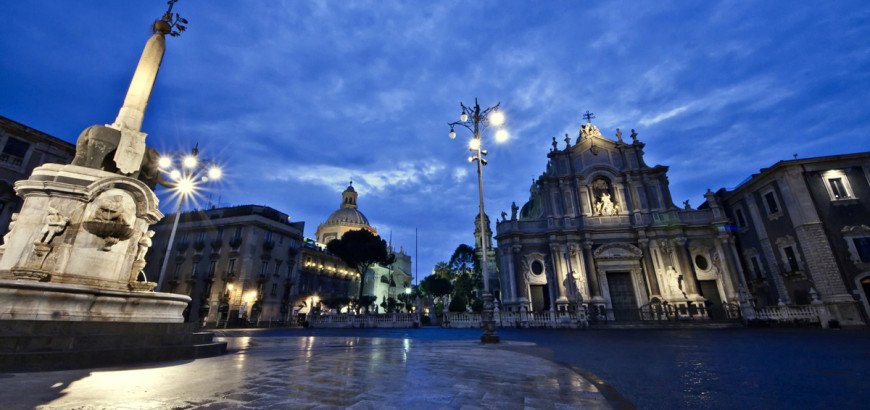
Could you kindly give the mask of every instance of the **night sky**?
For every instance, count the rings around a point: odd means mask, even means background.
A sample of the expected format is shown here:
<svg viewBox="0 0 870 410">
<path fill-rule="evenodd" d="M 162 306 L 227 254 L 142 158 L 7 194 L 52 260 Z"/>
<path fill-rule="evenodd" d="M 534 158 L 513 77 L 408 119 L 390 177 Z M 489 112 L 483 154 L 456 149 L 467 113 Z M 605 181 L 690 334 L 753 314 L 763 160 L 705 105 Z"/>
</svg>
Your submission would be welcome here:
<svg viewBox="0 0 870 410">
<path fill-rule="evenodd" d="M 421 279 L 460 243 L 472 243 L 478 193 L 473 165 L 467 162 L 467 132 L 449 141 L 447 123 L 458 119 L 460 101 L 471 104 L 476 96 L 485 107 L 501 101 L 511 139 L 497 146 L 489 133 L 483 138 L 489 161 L 484 177 L 488 214 L 494 219 L 514 201 L 523 206 L 532 180 L 543 172 L 552 137 L 577 136 L 582 111 L 590 110 L 604 135 L 635 128 L 646 145 L 646 163 L 668 165 L 673 200 L 699 205 L 706 188 L 734 187 L 752 173 L 781 160 L 870 150 L 870 3 L 866 1 L 616 2 L 539 1 L 180 1 L 175 9 L 190 21 L 187 33 L 167 40 L 167 50 L 143 126 L 148 144 L 163 152 L 180 152 L 199 142 L 202 157 L 218 159 L 227 170 L 224 182 L 200 199 L 199 205 L 269 204 L 306 224 L 306 237 L 340 205 L 340 193 L 353 178 L 361 209 L 383 236 L 413 252 L 415 227 L 419 229 L 419 270 Z M 71 142 L 89 125 L 113 123 L 154 19 L 165 11 L 165 1 L 1 1 L 4 31 L 0 39 L 0 114 Z M 164 211 L 172 210 L 170 200 L 162 201 Z"/>
</svg>

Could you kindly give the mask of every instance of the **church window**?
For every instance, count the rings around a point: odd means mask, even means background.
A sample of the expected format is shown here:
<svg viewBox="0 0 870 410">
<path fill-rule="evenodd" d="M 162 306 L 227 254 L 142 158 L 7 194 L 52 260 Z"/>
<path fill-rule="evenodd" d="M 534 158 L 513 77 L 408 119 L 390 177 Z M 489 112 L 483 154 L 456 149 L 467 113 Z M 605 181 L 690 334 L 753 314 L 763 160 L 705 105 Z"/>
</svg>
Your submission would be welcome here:
<svg viewBox="0 0 870 410">
<path fill-rule="evenodd" d="M 216 267 L 216 260 L 212 260 L 210 263 L 209 268 L 209 276 L 212 277 L 215 275 Z"/>
<path fill-rule="evenodd" d="M 193 262 L 191 269 L 190 276 L 191 279 L 193 279 L 197 277 L 197 272 L 198 264 L 197 262 Z"/>
<path fill-rule="evenodd" d="M 824 173 L 823 176 L 824 183 L 827 190 L 832 201 L 852 199 L 853 197 L 847 175 L 842 170 L 829 170 Z"/>
<path fill-rule="evenodd" d="M 538 260 L 536 260 L 532 262 L 531 266 L 531 270 L 533 274 L 538 275 L 542 274 L 544 269 L 542 262 Z"/>
<path fill-rule="evenodd" d="M 266 275 L 268 266 L 268 261 L 262 261 L 261 266 L 261 270 L 260 275 Z"/>
<path fill-rule="evenodd" d="M 708 270 L 709 266 L 708 260 L 702 255 L 696 255 L 695 259 L 695 263 L 698 268 L 703 271 L 704 271 Z"/>
<path fill-rule="evenodd" d="M 735 212 L 735 217 L 738 227 L 743 228 L 747 226 L 747 224 L 744 213 L 743 213 L 742 209 L 736 209 Z"/>
<path fill-rule="evenodd" d="M 219 228 L 216 233 L 215 239 L 217 240 L 221 240 L 223 237 L 223 228 Z"/>
<path fill-rule="evenodd" d="M 780 212 L 780 208 L 773 191 L 766 192 L 763 197 L 765 205 L 769 215 L 775 214 Z"/>
<path fill-rule="evenodd" d="M 280 267 L 282 263 L 282 261 L 278 260 L 276 260 L 275 265 L 273 276 L 279 276 L 280 274 Z"/>
<path fill-rule="evenodd" d="M 273 232 L 268 230 L 267 230 L 265 234 L 265 240 L 266 242 L 270 242 L 272 240 Z"/>
<path fill-rule="evenodd" d="M 240 240 L 242 235 L 242 227 L 240 226 L 235 228 L 234 237 L 235 240 Z"/>
<path fill-rule="evenodd" d="M 870 237 L 857 237 L 852 239 L 853 243 L 857 252 L 859 260 L 864 263 L 870 263 Z"/>
<path fill-rule="evenodd" d="M 277 283 L 273 283 L 271 288 L 270 295 L 273 296 L 277 296 L 277 289 L 278 285 Z"/>
<path fill-rule="evenodd" d="M 25 157 L 29 149 L 31 144 L 15 138 L 8 138 L 0 156 L 0 163 L 8 164 L 14 167 L 18 167 L 22 165 Z"/>
<path fill-rule="evenodd" d="M 782 248 L 786 261 L 791 272 L 795 272 L 800 270 L 796 254 L 794 248 L 791 246 L 787 246 Z"/>
<path fill-rule="evenodd" d="M 752 274 L 753 278 L 758 279 L 760 279 L 763 275 L 762 276 L 762 271 L 759 259 L 757 256 L 751 256 L 750 259 Z"/>
<path fill-rule="evenodd" d="M 236 259 L 234 258 L 232 258 L 228 260 L 227 268 L 227 272 L 231 274 L 233 274 L 236 261 Z"/>
</svg>

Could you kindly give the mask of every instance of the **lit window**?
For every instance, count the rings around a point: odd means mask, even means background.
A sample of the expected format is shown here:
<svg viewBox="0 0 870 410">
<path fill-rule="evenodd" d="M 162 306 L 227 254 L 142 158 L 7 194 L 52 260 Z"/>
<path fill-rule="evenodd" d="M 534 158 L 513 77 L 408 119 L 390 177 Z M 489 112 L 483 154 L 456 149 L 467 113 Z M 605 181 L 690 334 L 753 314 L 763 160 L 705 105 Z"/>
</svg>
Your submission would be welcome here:
<svg viewBox="0 0 870 410">
<path fill-rule="evenodd" d="M 826 188 L 830 196 L 831 200 L 835 201 L 840 200 L 845 200 L 854 198 L 851 189 L 848 178 L 845 172 L 841 170 L 830 170 L 825 172 L 822 177 Z"/>
</svg>

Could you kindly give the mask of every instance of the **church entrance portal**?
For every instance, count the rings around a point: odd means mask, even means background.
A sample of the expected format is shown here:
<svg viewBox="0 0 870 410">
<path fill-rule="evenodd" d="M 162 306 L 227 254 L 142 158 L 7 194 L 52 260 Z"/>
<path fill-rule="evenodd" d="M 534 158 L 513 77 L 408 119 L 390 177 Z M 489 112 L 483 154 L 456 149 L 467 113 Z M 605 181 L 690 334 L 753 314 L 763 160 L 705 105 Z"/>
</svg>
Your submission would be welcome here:
<svg viewBox="0 0 870 410">
<path fill-rule="evenodd" d="M 631 276 L 629 272 L 607 272 L 607 282 L 609 290 L 611 303 L 613 308 L 614 319 L 618 321 L 624 321 L 639 320 L 638 308 L 631 280 Z"/>
<path fill-rule="evenodd" d="M 549 293 L 546 285 L 530 285 L 531 300 L 532 306 L 532 311 L 536 312 L 540 312 L 545 311 L 550 309 Z"/>
<path fill-rule="evenodd" d="M 700 280 L 699 282 L 701 295 L 706 299 L 705 303 L 708 315 L 713 320 L 723 320 L 727 319 L 726 313 L 720 297 L 719 291 L 715 280 Z"/>
</svg>

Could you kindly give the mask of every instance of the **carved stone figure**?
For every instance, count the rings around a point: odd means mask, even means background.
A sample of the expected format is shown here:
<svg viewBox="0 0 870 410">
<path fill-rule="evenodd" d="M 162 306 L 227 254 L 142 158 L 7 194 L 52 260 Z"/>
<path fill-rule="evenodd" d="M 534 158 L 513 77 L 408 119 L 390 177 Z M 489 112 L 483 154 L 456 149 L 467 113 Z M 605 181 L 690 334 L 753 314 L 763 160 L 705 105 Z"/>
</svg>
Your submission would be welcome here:
<svg viewBox="0 0 870 410">
<path fill-rule="evenodd" d="M 511 219 L 512 221 L 517 220 L 517 213 L 519 208 L 518 207 L 515 202 L 512 202 L 511 207 Z"/>
<path fill-rule="evenodd" d="M 566 142 L 566 150 L 570 148 L 571 146 L 571 139 L 567 133 L 566 132 L 564 141 Z"/>
<path fill-rule="evenodd" d="M 599 198 L 599 201 L 595 205 L 595 213 L 598 215 L 613 215 L 615 210 L 614 205 L 611 199 L 611 195 L 605 191 Z"/>
<path fill-rule="evenodd" d="M 69 223 L 69 218 L 59 214 L 58 210 L 52 207 L 49 207 L 45 220 L 45 224 L 40 235 L 39 243 L 47 245 L 58 235 L 61 234 Z"/>
<path fill-rule="evenodd" d="M 690 205 L 689 200 L 685 200 L 683 203 L 685 211 L 686 210 L 690 210 L 692 209 Z"/>
<path fill-rule="evenodd" d="M 123 215 L 123 196 L 117 195 L 104 197 L 98 204 L 98 208 L 94 214 L 93 220 L 97 221 L 118 223 L 125 224 L 127 223 Z"/>
<path fill-rule="evenodd" d="M 507 213 L 504 211 L 501 212 L 502 221 L 506 221 L 507 219 Z"/>
<path fill-rule="evenodd" d="M 665 273 L 665 277 L 667 282 L 668 288 L 672 296 L 677 297 L 685 296 L 682 290 L 681 277 L 674 269 L 673 266 L 669 266 Z"/>
<path fill-rule="evenodd" d="M 136 256 L 135 260 L 145 260 L 145 256 L 148 250 L 152 245 L 152 238 L 156 232 L 152 230 L 147 230 L 149 231 L 144 232 L 138 242 L 138 247 Z"/>
<path fill-rule="evenodd" d="M 633 129 L 631 129 L 631 131 L 630 138 L 631 138 L 633 143 L 637 143 L 638 142 L 637 135 L 638 135 L 636 131 Z"/>
<path fill-rule="evenodd" d="M 3 239 L 3 243 L 4 244 L 0 245 L 0 249 L 5 249 L 5 248 L 8 243 L 12 233 L 15 223 L 17 220 L 19 214 L 14 212 L 11 216 L 10 221 L 8 225 L 8 232 L 4 235 Z"/>
<path fill-rule="evenodd" d="M 622 137 L 622 133 L 620 129 L 618 128 L 616 128 L 616 135 L 618 142 L 622 143 L 623 141 Z"/>
<path fill-rule="evenodd" d="M 557 145 L 558 145 L 556 140 L 555 137 L 552 137 L 552 151 L 557 151 Z"/>
<path fill-rule="evenodd" d="M 94 125 L 84 130 L 78 138 L 76 145 L 76 154 L 71 165 L 82 166 L 125 175 L 118 168 L 115 162 L 115 154 L 121 141 L 121 131 L 101 125 Z M 146 148 L 138 171 L 129 176 L 139 179 L 152 189 L 161 181 L 158 167 L 159 153 L 152 148 Z"/>
</svg>

